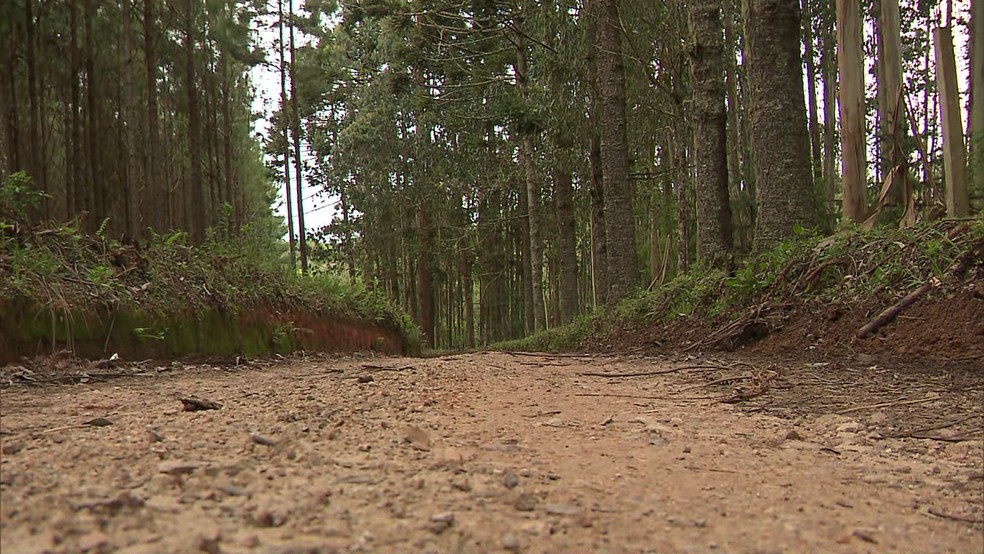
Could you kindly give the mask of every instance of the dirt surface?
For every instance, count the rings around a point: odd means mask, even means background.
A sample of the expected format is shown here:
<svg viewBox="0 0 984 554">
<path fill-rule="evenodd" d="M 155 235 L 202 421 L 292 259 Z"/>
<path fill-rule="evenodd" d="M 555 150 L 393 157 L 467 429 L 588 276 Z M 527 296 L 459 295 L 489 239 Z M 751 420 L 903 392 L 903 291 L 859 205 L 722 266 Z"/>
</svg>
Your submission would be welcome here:
<svg viewBox="0 0 984 554">
<path fill-rule="evenodd" d="M 0 548 L 5 553 L 62 552 L 548 552 L 984 552 L 984 374 L 980 367 L 917 369 L 881 365 L 868 358 L 834 362 L 765 363 L 752 359 L 567 356 L 478 353 L 427 359 L 350 357 L 290 360 L 273 365 L 164 367 L 86 377 L 81 384 L 29 384 L 8 369 L 0 396 L 2 452 L 0 467 Z M 206 406 L 220 403 L 219 409 L 183 412 L 183 406 Z"/>
</svg>

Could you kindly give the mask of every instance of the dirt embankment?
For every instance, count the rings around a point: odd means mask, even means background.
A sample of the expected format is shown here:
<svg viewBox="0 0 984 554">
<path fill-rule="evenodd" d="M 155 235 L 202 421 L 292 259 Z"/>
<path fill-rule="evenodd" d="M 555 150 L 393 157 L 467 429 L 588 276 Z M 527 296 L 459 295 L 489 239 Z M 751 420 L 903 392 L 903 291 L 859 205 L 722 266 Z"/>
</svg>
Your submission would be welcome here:
<svg viewBox="0 0 984 554">
<path fill-rule="evenodd" d="M 870 552 L 874 551 L 979 552 L 984 548 L 984 386 L 980 372 L 924 371 L 860 362 L 781 363 L 742 359 L 523 355 L 491 352 L 429 359 L 381 358 L 317 358 L 235 368 L 191 367 L 69 386 L 15 384 L 1 389 L 0 542 L 3 552 L 239 553 L 336 552 Z M 185 412 L 178 396 L 220 403 L 217 410 Z"/>
</svg>

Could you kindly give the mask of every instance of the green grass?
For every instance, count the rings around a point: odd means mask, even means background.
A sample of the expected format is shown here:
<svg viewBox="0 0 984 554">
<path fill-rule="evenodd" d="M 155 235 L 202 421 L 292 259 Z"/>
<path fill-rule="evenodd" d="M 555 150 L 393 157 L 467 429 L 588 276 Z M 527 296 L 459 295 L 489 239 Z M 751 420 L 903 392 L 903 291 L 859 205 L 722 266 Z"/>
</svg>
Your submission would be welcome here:
<svg viewBox="0 0 984 554">
<path fill-rule="evenodd" d="M 816 303 L 850 303 L 869 297 L 897 296 L 933 278 L 954 287 L 972 271 L 978 279 L 984 275 L 984 212 L 972 218 L 923 224 L 907 229 L 880 228 L 868 232 L 851 225 L 828 237 L 801 235 L 746 260 L 729 275 L 722 271 L 698 266 L 651 291 L 643 291 L 627 298 L 614 307 L 581 316 L 569 325 L 547 330 L 522 339 L 496 344 L 495 349 L 559 352 L 577 350 L 592 338 L 604 337 L 614 330 L 668 323 L 680 318 L 736 317 L 751 306 L 770 301 Z"/>
</svg>

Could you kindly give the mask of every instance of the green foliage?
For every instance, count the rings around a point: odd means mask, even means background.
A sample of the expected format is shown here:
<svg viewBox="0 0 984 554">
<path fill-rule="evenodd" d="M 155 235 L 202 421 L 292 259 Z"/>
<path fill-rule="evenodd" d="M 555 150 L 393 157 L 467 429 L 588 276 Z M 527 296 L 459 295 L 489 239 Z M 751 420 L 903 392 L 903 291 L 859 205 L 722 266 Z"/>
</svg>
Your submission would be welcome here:
<svg viewBox="0 0 984 554">
<path fill-rule="evenodd" d="M 22 171 L 18 171 L 8 176 L 0 186 L 0 232 L 15 222 L 26 222 L 31 211 L 38 209 L 47 195 L 35 188 L 32 178 Z"/>
<path fill-rule="evenodd" d="M 349 284 L 331 275 L 302 276 L 284 269 L 266 231 L 247 228 L 240 234 L 225 237 L 222 230 L 214 231 L 203 246 L 188 246 L 188 234 L 182 231 L 154 236 L 146 248 L 124 245 L 103 237 L 80 234 L 77 229 L 67 227 L 36 232 L 25 237 L 0 237 L 0 301 L 26 301 L 54 313 L 85 312 L 109 307 L 151 314 L 163 320 L 214 313 L 235 315 L 262 308 L 286 314 L 294 310 L 375 323 L 396 329 L 405 335 L 409 349 L 419 348 L 421 334 L 408 316 L 379 294 Z M 283 351 L 294 342 L 295 330 L 291 324 L 281 329 L 274 346 Z M 167 330 L 141 327 L 135 332 L 140 340 L 162 340 Z"/>
<path fill-rule="evenodd" d="M 804 233 L 748 259 L 730 275 L 698 266 L 651 291 L 644 291 L 626 299 L 613 309 L 583 316 L 566 326 L 545 331 L 524 339 L 495 345 L 500 349 L 558 351 L 578 349 L 593 336 L 604 336 L 613 330 L 667 323 L 679 317 L 710 318 L 720 316 L 734 317 L 751 307 L 768 301 L 829 303 L 846 302 L 877 295 L 893 295 L 917 287 L 929 279 L 954 279 L 962 272 L 977 271 L 978 278 L 984 276 L 981 254 L 984 250 L 984 212 L 971 219 L 943 221 L 902 230 L 883 228 L 865 232 L 855 226 L 847 226 L 834 235 L 824 238 Z"/>
</svg>

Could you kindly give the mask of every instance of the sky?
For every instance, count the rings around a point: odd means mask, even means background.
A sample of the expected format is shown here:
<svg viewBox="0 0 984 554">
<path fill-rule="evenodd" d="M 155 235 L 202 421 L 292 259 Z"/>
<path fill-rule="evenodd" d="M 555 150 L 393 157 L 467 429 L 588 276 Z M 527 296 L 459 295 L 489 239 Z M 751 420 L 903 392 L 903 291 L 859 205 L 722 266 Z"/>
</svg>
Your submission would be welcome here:
<svg viewBox="0 0 984 554">
<path fill-rule="evenodd" d="M 257 66 L 251 72 L 252 81 L 257 90 L 253 105 L 253 111 L 268 116 L 279 108 L 280 100 L 280 86 L 279 73 L 271 67 Z M 315 187 L 309 186 L 305 180 L 302 184 L 305 213 L 305 222 L 309 233 L 330 223 L 336 214 L 336 200 L 319 194 Z M 960 77 L 961 105 L 964 105 L 967 86 L 967 64 L 963 62 L 966 51 L 968 38 L 965 27 L 955 25 L 953 32 L 954 44 L 957 54 Z M 271 26 L 276 16 L 270 16 L 259 20 L 257 30 L 261 46 L 270 54 L 270 62 L 278 61 L 275 45 L 278 38 L 277 29 Z M 971 0 L 953 0 L 954 18 L 969 14 Z M 282 187 L 274 211 L 286 219 L 286 209 Z M 265 135 L 270 125 L 265 117 L 256 121 L 255 132 Z M 303 9 L 304 0 L 301 0 L 297 9 Z M 298 35 L 297 40 L 303 43 L 304 38 Z M 296 190 L 292 185 L 292 193 Z M 295 220 L 295 236 L 297 224 Z"/>
</svg>

